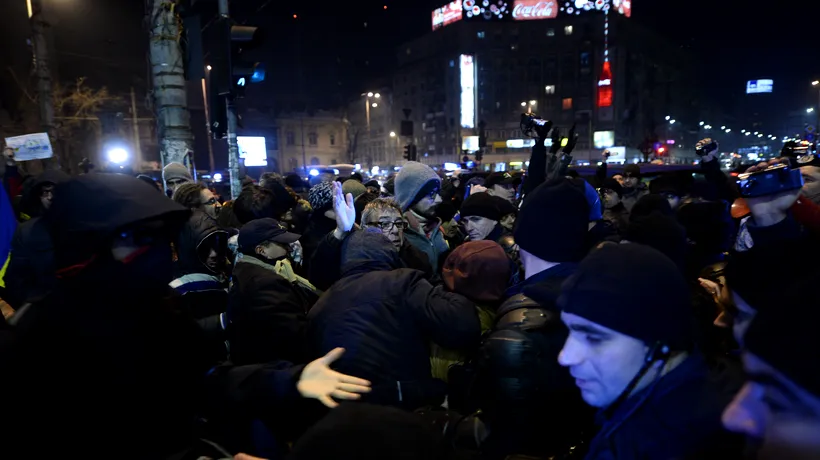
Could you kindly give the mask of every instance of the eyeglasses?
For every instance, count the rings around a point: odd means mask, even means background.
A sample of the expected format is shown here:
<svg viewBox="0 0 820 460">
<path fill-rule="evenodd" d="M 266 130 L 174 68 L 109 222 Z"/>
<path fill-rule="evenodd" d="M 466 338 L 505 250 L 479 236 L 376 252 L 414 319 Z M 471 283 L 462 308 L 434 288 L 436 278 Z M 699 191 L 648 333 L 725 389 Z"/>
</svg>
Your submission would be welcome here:
<svg viewBox="0 0 820 460">
<path fill-rule="evenodd" d="M 365 225 L 373 228 L 379 228 L 383 232 L 388 232 L 393 231 L 394 227 L 400 230 L 405 230 L 407 227 L 407 223 L 403 221 L 396 221 L 392 222 L 370 222 Z"/>
</svg>

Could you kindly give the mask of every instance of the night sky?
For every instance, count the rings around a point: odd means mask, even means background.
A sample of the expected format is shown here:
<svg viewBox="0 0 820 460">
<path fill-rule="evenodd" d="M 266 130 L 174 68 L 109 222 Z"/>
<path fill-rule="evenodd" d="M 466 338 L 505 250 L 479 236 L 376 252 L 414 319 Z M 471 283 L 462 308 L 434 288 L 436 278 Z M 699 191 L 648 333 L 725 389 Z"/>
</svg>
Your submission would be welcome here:
<svg viewBox="0 0 820 460">
<path fill-rule="evenodd" d="M 402 42 L 428 32 L 430 28 L 430 11 L 445 1 L 375 0 L 338 1 L 318 0 L 299 2 L 298 9 L 280 0 L 233 0 L 232 15 L 240 22 L 267 28 L 267 39 L 264 48 L 253 53 L 267 64 L 268 82 L 253 89 L 254 102 L 266 109 L 337 107 L 367 88 L 388 83 L 395 47 Z M 820 2 L 802 2 L 793 6 L 777 3 L 705 0 L 634 0 L 632 19 L 653 28 L 680 46 L 687 46 L 700 57 L 700 72 L 708 76 L 705 92 L 731 112 L 731 98 L 742 93 L 746 79 L 775 78 L 775 90 L 784 107 L 809 105 L 816 100 L 807 83 L 820 76 L 815 40 L 811 39 L 812 19 L 818 17 Z M 53 12 L 57 54 L 61 80 L 87 75 L 90 84 L 107 86 L 115 91 L 126 91 L 132 85 L 145 86 L 147 71 L 145 56 L 147 37 L 143 24 L 144 0 L 42 0 Z M 25 42 L 28 31 L 24 0 L 3 0 L 0 11 L 5 23 L 0 35 L 3 45 L 0 63 L 4 69 L 0 97 L 9 98 L 7 67 L 25 70 L 30 55 Z M 216 13 L 216 0 L 200 0 L 206 21 Z M 767 8 L 752 8 L 751 4 L 761 4 Z"/>
</svg>

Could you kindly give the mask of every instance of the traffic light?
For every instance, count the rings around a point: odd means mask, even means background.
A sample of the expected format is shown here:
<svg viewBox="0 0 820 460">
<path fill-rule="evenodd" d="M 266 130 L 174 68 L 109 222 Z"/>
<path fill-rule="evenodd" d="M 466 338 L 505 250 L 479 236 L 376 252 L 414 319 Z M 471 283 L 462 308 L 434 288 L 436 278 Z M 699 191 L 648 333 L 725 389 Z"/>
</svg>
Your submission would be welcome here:
<svg viewBox="0 0 820 460">
<path fill-rule="evenodd" d="M 664 147 L 660 147 L 658 148 L 657 149 L 657 155 L 659 156 L 663 156 L 665 153 L 666 152 L 666 148 Z"/>
<path fill-rule="evenodd" d="M 417 147 L 413 144 L 411 144 L 410 147 L 410 161 L 417 161 Z"/>
<path fill-rule="evenodd" d="M 257 27 L 236 25 L 228 18 L 219 18 L 216 26 L 217 34 L 216 47 L 212 53 L 212 67 L 211 78 L 216 95 L 223 96 L 244 97 L 244 89 L 248 84 L 263 81 L 265 77 L 264 67 L 258 62 L 250 61 L 244 53 L 260 45 L 263 39 L 261 30 Z"/>
<path fill-rule="evenodd" d="M 405 160 L 412 161 L 410 160 L 411 150 L 411 146 L 412 145 L 408 144 L 404 146 L 404 152 L 403 157 Z"/>
</svg>

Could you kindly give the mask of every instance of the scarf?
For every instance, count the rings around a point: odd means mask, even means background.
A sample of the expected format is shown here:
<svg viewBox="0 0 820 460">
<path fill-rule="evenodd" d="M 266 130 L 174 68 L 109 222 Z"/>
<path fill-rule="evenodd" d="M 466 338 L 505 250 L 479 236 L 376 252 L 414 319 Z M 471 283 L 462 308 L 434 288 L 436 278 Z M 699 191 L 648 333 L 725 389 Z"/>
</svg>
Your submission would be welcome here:
<svg viewBox="0 0 820 460">
<path fill-rule="evenodd" d="M 291 265 L 290 260 L 286 259 L 279 260 L 273 265 L 267 263 L 254 257 L 246 256 L 247 257 L 238 258 L 236 262 L 239 263 L 248 263 L 253 264 L 271 271 L 293 283 L 294 283 L 319 295 L 322 293 L 306 279 L 296 274 L 295 273 Z"/>
</svg>

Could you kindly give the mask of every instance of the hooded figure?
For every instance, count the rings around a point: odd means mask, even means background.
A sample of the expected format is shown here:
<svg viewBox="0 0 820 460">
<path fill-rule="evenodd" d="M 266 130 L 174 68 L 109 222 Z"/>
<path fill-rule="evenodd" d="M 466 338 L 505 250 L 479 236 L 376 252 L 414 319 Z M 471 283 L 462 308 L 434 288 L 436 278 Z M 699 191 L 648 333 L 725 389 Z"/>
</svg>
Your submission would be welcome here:
<svg viewBox="0 0 820 460">
<path fill-rule="evenodd" d="M 444 347 L 459 349 L 477 345 L 480 335 L 480 328 L 474 305 L 462 296 L 431 285 L 420 271 L 403 268 L 397 250 L 378 230 L 369 229 L 351 234 L 343 245 L 342 276 L 315 305 L 309 314 L 309 339 L 316 357 L 340 345 L 348 351 L 337 363 L 338 372 L 352 372 L 373 382 L 373 392 L 364 397 L 365 401 L 412 409 L 430 404 L 441 404 L 446 390 L 445 383 L 432 379 L 428 347 L 431 341 Z"/>
<path fill-rule="evenodd" d="M 175 279 L 169 284 L 182 298 L 191 315 L 196 318 L 211 339 L 218 343 L 225 342 L 224 331 L 226 324 L 224 316 L 227 306 L 227 279 L 224 274 L 226 272 L 228 232 L 219 228 L 216 221 L 202 211 L 194 211 L 180 233 L 175 243 L 177 259 L 175 266 Z"/>
<path fill-rule="evenodd" d="M 190 212 L 132 177 L 109 174 L 82 175 L 58 185 L 47 223 L 53 237 L 58 281 L 52 293 L 40 302 L 17 311 L 14 318 L 15 346 L 5 349 L 3 374 L 17 395 L 4 408 L 4 412 L 15 424 L 2 430 L 11 437 L 3 442 L 3 458 L 47 458 L 85 450 L 92 444 L 98 457 L 114 454 L 121 458 L 164 458 L 187 447 L 191 430 L 198 385 L 209 367 L 206 346 L 195 323 L 166 300 L 172 275 L 171 241 Z M 32 410 L 33 401 L 49 413 Z M 59 385 L 54 384 L 54 376 L 59 376 Z"/>
<path fill-rule="evenodd" d="M 54 274 L 54 256 L 52 240 L 46 225 L 42 218 L 52 203 L 55 185 L 68 179 L 67 174 L 57 170 L 48 170 L 26 184 L 21 204 L 23 215 L 32 216 L 18 227 L 11 242 L 10 256 L 6 273 L 4 277 L 7 291 L 3 298 L 14 308 L 20 308 L 24 303 L 43 297 L 54 287 L 56 280 Z"/>
</svg>

